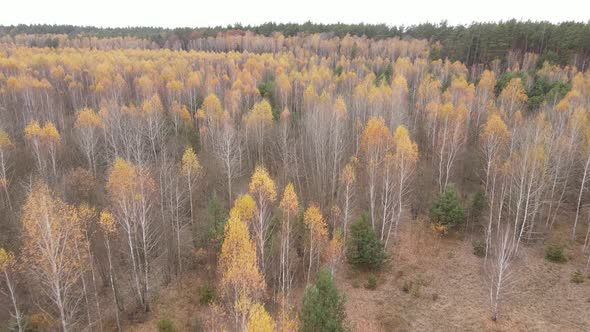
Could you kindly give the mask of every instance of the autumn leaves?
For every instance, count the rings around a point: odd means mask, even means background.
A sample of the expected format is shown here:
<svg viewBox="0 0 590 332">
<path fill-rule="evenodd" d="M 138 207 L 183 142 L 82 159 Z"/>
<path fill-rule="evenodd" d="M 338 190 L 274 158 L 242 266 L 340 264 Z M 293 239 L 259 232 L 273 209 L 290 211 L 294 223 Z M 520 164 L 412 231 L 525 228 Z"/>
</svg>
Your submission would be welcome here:
<svg viewBox="0 0 590 332">
<path fill-rule="evenodd" d="M 414 171 L 418 158 L 418 151 L 417 144 L 411 140 L 407 129 L 403 126 L 398 126 L 392 136 L 382 117 L 371 117 L 368 121 L 362 135 L 361 144 L 363 149 L 362 160 L 366 167 L 368 184 L 371 224 L 374 230 L 379 230 L 381 240 L 387 245 L 392 231 L 396 234 L 405 206 L 405 200 L 411 183 L 410 177 Z M 352 165 L 347 165 L 343 171 L 343 180 L 347 183 L 353 180 Z"/>
</svg>

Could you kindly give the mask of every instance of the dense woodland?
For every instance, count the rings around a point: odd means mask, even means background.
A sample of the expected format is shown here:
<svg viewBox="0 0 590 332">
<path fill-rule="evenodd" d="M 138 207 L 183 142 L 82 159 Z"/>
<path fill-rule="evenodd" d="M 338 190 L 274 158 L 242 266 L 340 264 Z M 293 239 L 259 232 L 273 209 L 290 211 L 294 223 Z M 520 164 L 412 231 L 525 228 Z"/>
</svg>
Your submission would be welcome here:
<svg viewBox="0 0 590 332">
<path fill-rule="evenodd" d="M 208 307 L 209 317 L 194 328 L 209 331 L 345 331 L 345 294 L 340 294 L 332 278 L 340 268 L 379 272 L 385 265 L 393 265 L 402 226 L 420 223 L 440 237 L 470 236 L 487 287 L 489 320 L 501 320 L 504 299 L 518 281 L 512 274 L 522 263 L 523 247 L 541 245 L 559 229 L 565 229 L 568 247 L 577 260 L 576 283 L 586 280 L 590 258 L 590 69 L 590 29 L 587 23 L 506 22 L 453 27 L 425 24 L 406 28 L 364 25 L 268 24 L 262 26 L 175 30 L 152 28 L 105 29 L 63 26 L 0 27 L 0 292 L 0 326 L 11 331 L 123 331 L 150 313 L 162 291 L 182 278 L 198 274 L 209 280 L 199 291 L 200 301 Z M 547 260 L 565 260 L 562 247 L 548 246 Z M 173 321 L 161 320 L 158 329 L 171 332 Z"/>
</svg>

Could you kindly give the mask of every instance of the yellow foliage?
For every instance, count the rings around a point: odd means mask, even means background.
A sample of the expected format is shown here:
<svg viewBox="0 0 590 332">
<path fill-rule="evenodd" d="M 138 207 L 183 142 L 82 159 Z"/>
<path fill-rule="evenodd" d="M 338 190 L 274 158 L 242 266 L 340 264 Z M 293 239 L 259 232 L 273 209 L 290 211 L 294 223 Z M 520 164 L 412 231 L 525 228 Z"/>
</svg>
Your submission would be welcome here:
<svg viewBox="0 0 590 332">
<path fill-rule="evenodd" d="M 522 81 L 520 77 L 516 77 L 511 79 L 507 86 L 503 89 L 500 95 L 500 100 L 507 104 L 521 104 L 527 102 L 528 98 L 524 89 Z"/>
<path fill-rule="evenodd" d="M 190 178 L 196 176 L 200 173 L 202 168 L 195 152 L 191 146 L 187 146 L 184 152 L 182 157 L 181 166 L 183 174 Z"/>
<path fill-rule="evenodd" d="M 81 221 L 75 208 L 63 202 L 53 194 L 43 182 L 34 185 L 25 203 L 21 220 L 23 227 L 24 242 L 23 254 L 28 265 L 32 267 L 40 282 L 54 288 L 72 284 L 77 281 L 80 276 L 79 271 L 84 267 L 85 257 L 80 257 L 77 247 L 84 240 Z"/>
<path fill-rule="evenodd" d="M 299 203 L 297 195 L 295 192 L 294 187 L 292 183 L 288 183 L 284 190 L 282 198 L 280 203 L 280 207 L 284 214 L 294 215 L 299 208 Z"/>
<path fill-rule="evenodd" d="M 102 120 L 98 114 L 91 109 L 85 108 L 78 112 L 78 114 L 75 125 L 78 128 L 102 128 L 103 124 L 102 125 Z"/>
<path fill-rule="evenodd" d="M 251 296 L 251 294 L 264 289 L 265 285 L 263 277 L 258 268 L 255 243 L 251 240 L 248 228 L 244 221 L 239 218 L 238 213 L 233 213 L 229 218 L 225 226 L 223 243 L 221 249 L 218 267 L 221 277 L 220 287 L 226 292 L 236 291 L 241 295 Z"/>
<path fill-rule="evenodd" d="M 281 310 L 279 314 L 278 321 L 278 330 L 282 332 L 295 332 L 299 331 L 299 326 L 298 321 L 296 317 L 291 317 L 291 315 L 285 310 Z"/>
<path fill-rule="evenodd" d="M 418 159 L 418 148 L 416 143 L 411 140 L 408 130 L 403 126 L 399 125 L 396 129 L 394 136 L 394 140 L 396 148 L 394 157 L 397 161 L 402 160 L 410 167 L 416 163 Z"/>
<path fill-rule="evenodd" d="M 304 213 L 304 222 L 308 229 L 310 230 L 313 240 L 324 242 L 327 236 L 327 225 L 322 214 L 320 210 L 316 205 L 312 203 Z"/>
<path fill-rule="evenodd" d="M 221 101 L 219 99 L 215 94 L 209 94 L 204 100 L 201 108 L 203 111 L 204 116 L 210 118 L 214 121 L 222 121 L 224 117 L 223 112 Z"/>
<path fill-rule="evenodd" d="M 265 98 L 263 100 L 255 104 L 245 118 L 246 125 L 249 127 L 262 126 L 267 126 L 272 124 L 273 119 L 272 112 L 272 108 L 269 102 Z"/>
<path fill-rule="evenodd" d="M 511 136 L 507 126 L 499 115 L 493 114 L 489 116 L 487 121 L 483 127 L 482 137 L 484 140 L 488 140 L 492 138 L 497 139 L 503 142 L 507 140 Z"/>
<path fill-rule="evenodd" d="M 345 185 L 352 185 L 356 180 L 356 166 L 357 162 L 356 157 L 352 157 L 350 162 L 345 165 L 340 176 L 340 181 Z"/>
<path fill-rule="evenodd" d="M 255 302 L 250 309 L 249 317 L 246 328 L 246 332 L 275 332 L 275 323 L 273 319 L 270 315 L 261 304 Z"/>
<path fill-rule="evenodd" d="M 144 116 L 148 116 L 162 112 L 163 110 L 162 102 L 157 94 L 153 94 L 151 98 L 145 100 L 142 104 L 141 111 L 142 109 Z"/>
<path fill-rule="evenodd" d="M 4 248 L 0 248 L 0 272 L 3 272 L 10 268 L 15 262 L 15 258 L 13 254 L 9 251 L 5 250 Z"/>
<path fill-rule="evenodd" d="M 116 227 L 115 220 L 112 214 L 107 210 L 103 210 L 100 214 L 99 220 L 99 224 L 103 232 L 108 235 L 108 234 L 112 234 L 116 231 Z"/>
<path fill-rule="evenodd" d="M 334 103 L 334 108 L 333 108 L 336 115 L 337 119 L 342 120 L 346 119 L 347 115 L 347 110 L 346 105 L 343 98 L 339 96 Z"/>
<path fill-rule="evenodd" d="M 0 150 L 3 150 L 8 148 L 12 146 L 12 142 L 11 142 L 10 138 L 6 132 L 1 129 L 0 130 Z"/>
<path fill-rule="evenodd" d="M 249 186 L 249 191 L 253 196 L 257 196 L 262 198 L 273 203 L 276 199 L 277 193 L 275 184 L 265 168 L 262 166 L 257 166 L 254 173 L 251 178 Z"/>
<path fill-rule="evenodd" d="M 29 140 L 36 139 L 40 137 L 42 130 L 42 129 L 38 121 L 34 120 L 30 122 L 29 122 L 25 128 L 24 130 L 25 136 L 26 139 Z"/>
<path fill-rule="evenodd" d="M 235 201 L 233 207 L 230 211 L 230 217 L 236 217 L 247 223 L 249 223 L 254 217 L 257 212 L 256 204 L 253 198 L 249 194 L 240 195 Z"/>
<path fill-rule="evenodd" d="M 39 140 L 43 143 L 56 143 L 60 141 L 61 137 L 57 129 L 52 122 L 46 122 L 42 128 L 37 120 L 32 120 L 25 128 L 25 138 L 28 140 Z"/>
<path fill-rule="evenodd" d="M 128 162 L 121 158 L 117 158 L 114 162 L 107 182 L 107 189 L 111 196 L 116 200 L 125 200 L 130 197 L 135 197 L 137 194 L 136 190 L 139 180 L 139 170 L 136 166 L 129 162 Z"/>
<path fill-rule="evenodd" d="M 388 145 L 391 139 L 391 134 L 385 123 L 384 119 L 381 117 L 371 117 L 368 121 L 363 132 L 361 141 L 364 148 L 367 151 L 374 147 L 383 147 Z"/>
<path fill-rule="evenodd" d="M 41 134 L 41 137 L 43 141 L 51 143 L 55 143 L 60 141 L 61 137 L 57 129 L 52 122 L 46 122 Z"/>
</svg>

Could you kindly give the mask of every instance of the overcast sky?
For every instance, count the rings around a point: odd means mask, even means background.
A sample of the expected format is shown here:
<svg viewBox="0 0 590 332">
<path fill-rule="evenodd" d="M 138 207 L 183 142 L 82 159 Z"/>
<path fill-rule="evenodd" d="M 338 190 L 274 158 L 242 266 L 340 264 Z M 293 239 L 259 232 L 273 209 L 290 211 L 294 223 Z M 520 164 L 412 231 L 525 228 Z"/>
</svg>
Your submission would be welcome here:
<svg viewBox="0 0 590 332">
<path fill-rule="evenodd" d="M 107 27 L 142 26 L 183 27 L 197 27 L 233 24 L 238 22 L 244 24 L 259 24 L 270 21 L 302 23 L 306 21 L 321 23 L 384 23 L 390 25 L 407 25 L 425 22 L 439 22 L 446 19 L 450 24 L 464 24 L 476 21 L 492 21 L 505 20 L 513 18 L 527 20 L 547 20 L 553 22 L 590 20 L 590 0 L 563 0 L 559 1 L 537 0 L 489 0 L 485 1 L 465 0 L 442 0 L 438 1 L 410 0 L 397 1 L 393 0 L 291 0 L 287 1 L 269 0 L 248 0 L 238 1 L 216 0 L 91 0 L 3 0 L 0 9 L 0 25 L 44 23 L 57 24 L 89 25 Z"/>
</svg>

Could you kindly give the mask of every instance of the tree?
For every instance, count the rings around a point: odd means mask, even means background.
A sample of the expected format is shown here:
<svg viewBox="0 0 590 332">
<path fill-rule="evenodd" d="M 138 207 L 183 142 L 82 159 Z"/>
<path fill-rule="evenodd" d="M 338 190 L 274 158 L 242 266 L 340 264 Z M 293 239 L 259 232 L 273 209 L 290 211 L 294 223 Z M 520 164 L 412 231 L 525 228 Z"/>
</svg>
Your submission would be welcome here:
<svg viewBox="0 0 590 332">
<path fill-rule="evenodd" d="M 96 176 L 96 151 L 99 138 L 98 131 L 103 128 L 103 125 L 101 117 L 91 109 L 85 108 L 78 112 L 78 113 L 75 125 L 77 132 L 79 146 L 82 150 L 87 160 L 89 170 Z"/>
<path fill-rule="evenodd" d="M 431 121 L 434 122 L 433 146 L 435 153 L 438 171 L 437 178 L 440 192 L 444 191 L 451 177 L 451 172 L 456 158 L 458 154 L 465 142 L 466 136 L 466 121 L 468 118 L 468 110 L 465 104 L 461 103 L 455 107 L 452 102 L 448 102 L 442 105 L 433 108 L 431 115 Z"/>
<path fill-rule="evenodd" d="M 247 134 L 251 133 L 256 152 L 256 160 L 260 163 L 264 163 L 264 144 L 266 136 L 270 126 L 273 124 L 272 108 L 269 102 L 264 98 L 263 100 L 255 104 L 250 111 L 244 118 L 244 121 L 246 125 Z"/>
<path fill-rule="evenodd" d="M 485 178 L 484 183 L 486 196 L 488 197 L 489 211 L 489 220 L 486 232 L 486 258 L 491 241 L 492 225 L 495 217 L 494 213 L 495 209 L 495 204 L 502 203 L 503 197 L 498 197 L 499 193 L 498 192 L 502 187 L 503 183 L 498 183 L 502 180 L 501 173 L 503 164 L 507 158 L 506 153 L 510 137 L 510 133 L 506 125 L 500 116 L 496 114 L 491 114 L 482 129 L 481 142 L 481 146 L 484 156 L 485 166 Z"/>
<path fill-rule="evenodd" d="M 228 123 L 224 123 L 219 130 L 215 132 L 217 134 L 211 138 L 212 142 L 212 152 L 216 159 L 221 164 L 221 168 L 227 180 L 228 198 L 228 205 L 232 200 L 232 181 L 240 175 L 242 162 L 240 141 L 236 131 L 232 125 Z"/>
<path fill-rule="evenodd" d="M 354 185 L 356 181 L 356 166 L 358 162 L 357 157 L 352 157 L 350 162 L 343 168 L 340 178 L 340 182 L 344 188 L 344 205 L 343 228 L 343 241 L 346 241 L 347 234 L 348 228 L 348 224 L 353 196 L 354 196 Z"/>
<path fill-rule="evenodd" d="M 230 305 L 231 310 L 234 314 L 235 323 L 237 328 L 241 321 L 243 325 L 246 316 L 244 310 L 239 310 L 238 306 L 242 298 L 250 299 L 254 297 L 265 288 L 265 284 L 263 275 L 258 268 L 256 249 L 255 245 L 251 240 L 247 225 L 240 217 L 238 212 L 230 213 L 230 216 L 225 226 L 224 238 L 219 257 L 218 270 L 221 277 L 220 285 Z"/>
<path fill-rule="evenodd" d="M 345 310 L 345 301 L 344 296 L 339 294 L 330 271 L 326 269 L 322 269 L 319 273 L 317 281 L 315 285 L 309 285 L 305 290 L 300 314 L 301 328 L 301 332 L 314 332 L 318 331 L 335 332 L 342 332 L 347 330 L 345 324 L 346 315 Z"/>
<path fill-rule="evenodd" d="M 42 128 L 37 121 L 32 121 L 26 126 L 24 131 L 26 140 L 29 141 L 33 148 L 37 161 L 38 168 L 41 174 L 45 175 L 47 164 L 47 158 L 50 158 L 52 170 L 54 176 L 57 176 L 57 148 L 61 138 L 60 134 L 52 122 L 46 122 Z"/>
<path fill-rule="evenodd" d="M 44 288 L 51 301 L 56 307 L 62 330 L 68 331 L 74 328 L 75 316 L 81 295 L 78 291 L 81 277 L 87 262 L 84 255 L 78 255 L 79 249 L 78 247 L 84 240 L 81 224 L 76 209 L 64 203 L 51 192 L 45 184 L 38 183 L 33 186 L 23 210 L 22 220 L 24 240 L 23 256 L 27 266 L 35 277 L 40 287 Z"/>
<path fill-rule="evenodd" d="M 7 133 L 0 129 L 0 186 L 4 192 L 9 208 L 12 210 L 12 205 L 10 197 L 8 190 L 9 183 L 7 171 L 8 171 L 8 161 L 6 160 L 8 151 L 13 145 Z"/>
<path fill-rule="evenodd" d="M 16 262 L 14 255 L 10 251 L 6 251 L 4 248 L 0 248 L 0 271 L 4 276 L 6 286 L 8 290 L 8 294 L 10 298 L 14 312 L 11 312 L 10 315 L 15 319 L 19 332 L 23 332 L 24 328 L 23 315 L 17 303 L 16 290 L 16 285 L 12 275 L 14 271 Z"/>
<path fill-rule="evenodd" d="M 430 209 L 430 217 L 432 222 L 438 227 L 442 227 L 443 234 L 464 222 L 464 210 L 458 195 L 457 191 L 454 186 L 448 186 L 445 190 L 437 196 Z"/>
<path fill-rule="evenodd" d="M 321 245 L 327 241 L 327 226 L 321 211 L 316 205 L 312 203 L 305 212 L 304 217 L 304 223 L 309 231 L 309 261 L 307 277 L 307 281 L 309 284 L 310 274 L 311 274 L 314 257 L 317 253 L 314 250 L 316 247 L 319 254 Z"/>
<path fill-rule="evenodd" d="M 108 264 L 109 282 L 113 297 L 115 301 L 115 313 L 117 328 L 118 331 L 121 331 L 121 326 L 120 322 L 119 313 L 122 309 L 121 301 L 120 300 L 113 267 L 112 258 L 112 254 L 110 242 L 110 237 L 116 233 L 116 226 L 114 218 L 112 214 L 107 210 L 103 210 L 105 211 L 101 211 L 99 219 L 99 225 L 103 233 L 105 240 L 107 252 Z"/>
<path fill-rule="evenodd" d="M 368 217 L 366 213 L 364 213 L 350 226 L 350 238 L 346 244 L 346 254 L 348 262 L 354 266 L 366 269 L 378 269 L 383 265 L 385 258 L 385 253 L 383 245 L 377 237 L 375 232 L 368 223 Z"/>
<path fill-rule="evenodd" d="M 330 272 L 334 275 L 336 267 L 341 260 L 343 253 L 344 244 L 342 234 L 339 229 L 333 232 L 332 238 L 329 242 L 325 251 L 325 255 L 326 259 L 325 259 L 330 269 Z"/>
<path fill-rule="evenodd" d="M 509 81 L 508 85 L 504 88 L 500 94 L 499 99 L 502 108 L 506 111 L 509 116 L 511 116 L 518 111 L 522 109 L 526 102 L 527 102 L 528 98 L 524 89 L 521 77 L 514 77 Z"/>
<path fill-rule="evenodd" d="M 265 245 L 269 238 L 271 204 L 275 201 L 277 196 L 275 184 L 265 168 L 261 166 L 257 166 L 251 178 L 249 186 L 249 192 L 256 201 L 258 212 L 257 220 L 253 224 L 253 231 L 256 241 L 257 247 L 259 254 L 259 261 L 262 273 L 264 273 L 265 269 Z"/>
<path fill-rule="evenodd" d="M 287 306 L 289 301 L 289 293 L 293 276 L 291 257 L 292 256 L 291 231 L 292 227 L 291 222 L 292 215 L 294 217 L 299 209 L 299 202 L 292 183 L 288 183 L 284 190 L 282 198 L 280 202 L 280 207 L 283 213 L 283 217 L 280 231 L 281 237 L 280 262 L 280 288 Z"/>
<path fill-rule="evenodd" d="M 375 230 L 376 212 L 377 188 L 379 178 L 380 170 L 385 159 L 384 159 L 387 152 L 391 146 L 391 135 L 389 130 L 385 125 L 384 119 L 380 117 L 371 117 L 368 121 L 362 135 L 362 145 L 364 153 L 366 166 L 368 177 L 369 195 L 371 219 L 371 225 Z"/>
<path fill-rule="evenodd" d="M 488 269 L 490 278 L 490 292 L 491 320 L 496 321 L 498 317 L 499 307 L 505 295 L 514 282 L 513 269 L 513 263 L 516 253 L 515 237 L 511 233 L 511 227 L 502 227 L 498 229 L 494 243 L 494 256 L 489 261 Z"/>
<path fill-rule="evenodd" d="M 155 184 L 148 170 L 143 167 L 135 165 L 118 157 L 114 162 L 107 183 L 107 190 L 110 196 L 112 208 L 115 218 L 127 235 L 127 241 L 132 268 L 135 289 L 138 301 L 145 311 L 149 311 L 150 281 L 150 267 L 154 252 L 157 247 L 159 234 L 155 220 L 152 216 L 153 196 L 155 189 Z"/>
<path fill-rule="evenodd" d="M 190 209 L 190 216 L 191 224 L 195 223 L 194 222 L 193 201 L 193 187 L 195 184 L 195 182 L 202 171 L 202 168 L 192 147 L 187 146 L 183 154 L 181 164 L 181 169 L 184 176 L 186 177 L 187 181 L 189 195 Z"/>
<path fill-rule="evenodd" d="M 264 308 L 262 304 L 255 303 L 250 310 L 248 321 L 246 328 L 246 332 L 275 332 L 275 323 L 273 319 L 270 315 Z"/>
<path fill-rule="evenodd" d="M 384 244 L 386 248 L 391 233 L 392 225 L 394 225 L 394 238 L 397 237 L 398 228 L 404 210 L 405 200 L 409 190 L 411 177 L 413 175 L 418 159 L 418 148 L 416 143 L 411 140 L 407 129 L 403 126 L 398 126 L 394 134 L 393 138 L 395 149 L 393 156 L 393 165 L 397 182 L 394 186 L 395 190 L 394 196 L 397 200 L 396 205 L 397 213 L 391 215 L 393 220 L 389 223 L 389 227 Z"/>
</svg>

